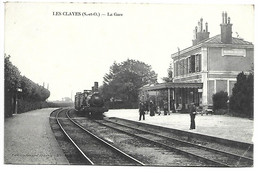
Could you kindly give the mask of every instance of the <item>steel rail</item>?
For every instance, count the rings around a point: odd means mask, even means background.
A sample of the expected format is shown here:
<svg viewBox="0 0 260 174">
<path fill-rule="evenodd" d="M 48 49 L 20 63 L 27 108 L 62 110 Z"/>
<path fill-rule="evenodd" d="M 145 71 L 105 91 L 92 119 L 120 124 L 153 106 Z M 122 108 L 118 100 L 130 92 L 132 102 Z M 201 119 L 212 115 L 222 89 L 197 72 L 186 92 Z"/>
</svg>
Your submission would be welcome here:
<svg viewBox="0 0 260 174">
<path fill-rule="evenodd" d="M 203 149 L 214 152 L 219 154 L 226 155 L 232 158 L 234 158 L 238 160 L 238 162 L 241 160 L 245 160 L 252 164 L 253 164 L 253 159 L 248 157 L 240 156 L 236 154 L 229 152 L 222 151 L 214 148 L 208 147 L 201 145 L 192 143 L 185 141 L 170 137 L 162 135 L 152 132 L 147 131 L 142 129 L 137 128 L 122 124 L 108 120 L 105 121 L 110 122 L 112 122 L 111 123 L 126 127 L 132 129 L 137 130 L 142 132 L 147 133 L 161 137 L 166 138 L 179 143 L 184 144 L 191 146 L 194 146 L 198 148 Z M 239 164 L 235 165 L 237 166 L 240 164 L 238 163 Z"/>
<path fill-rule="evenodd" d="M 66 113 L 67 118 L 80 128 L 95 138 L 111 148 L 124 156 L 139 164 L 143 166 L 145 166 L 145 164 L 131 156 L 119 149 L 107 142 L 101 138 L 94 134 L 88 130 L 86 129 L 78 123 L 71 118 L 68 113 L 69 111 L 69 109 Z"/>
<path fill-rule="evenodd" d="M 80 148 L 73 140 L 68 134 L 62 126 L 59 120 L 58 115 L 61 114 L 59 113 L 65 109 L 61 109 L 61 111 L 60 109 L 56 115 L 56 117 L 57 123 L 58 123 L 60 127 L 63 132 L 72 143 L 76 148 L 88 162 L 92 165 L 94 165 L 94 164 L 86 155 Z"/>
<path fill-rule="evenodd" d="M 228 165 L 217 161 L 212 160 L 196 154 L 182 150 L 178 148 L 162 143 L 156 141 L 143 137 L 136 134 L 133 134 L 118 128 L 111 126 L 105 124 L 95 120 L 95 122 L 99 123 L 100 124 L 111 128 L 122 132 L 127 134 L 133 136 L 143 139 L 147 141 L 149 141 L 155 144 L 157 144 L 164 147 L 168 148 L 183 154 L 186 155 L 198 158 L 203 161 L 207 163 L 209 162 L 215 165 L 222 167 L 232 167 Z"/>
</svg>

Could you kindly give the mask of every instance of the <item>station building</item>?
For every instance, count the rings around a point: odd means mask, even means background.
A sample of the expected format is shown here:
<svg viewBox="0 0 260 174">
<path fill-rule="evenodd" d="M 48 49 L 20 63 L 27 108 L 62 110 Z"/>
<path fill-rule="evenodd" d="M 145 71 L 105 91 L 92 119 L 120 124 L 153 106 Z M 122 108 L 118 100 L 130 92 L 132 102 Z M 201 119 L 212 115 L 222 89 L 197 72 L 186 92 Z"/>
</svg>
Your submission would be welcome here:
<svg viewBox="0 0 260 174">
<path fill-rule="evenodd" d="M 222 22 L 220 25 L 220 34 L 210 38 L 210 33 L 208 30 L 208 24 L 205 22 L 205 30 L 203 27 L 203 19 L 201 18 L 194 30 L 194 37 L 192 41 L 192 46 L 189 47 L 172 54 L 171 56 L 172 60 L 173 70 L 172 82 L 158 84 L 151 86 L 146 86 L 141 89 L 142 95 L 156 91 L 164 90 L 168 91 L 168 105 L 169 111 L 173 104 L 176 108 L 180 105 L 187 110 L 190 103 L 196 103 L 197 105 L 204 106 L 212 105 L 212 95 L 220 91 L 226 91 L 230 97 L 235 83 L 237 75 L 242 71 L 248 73 L 253 68 L 254 56 L 254 45 L 250 42 L 244 40 L 240 38 L 232 37 L 232 26 L 230 18 L 226 13 L 222 13 Z"/>
</svg>

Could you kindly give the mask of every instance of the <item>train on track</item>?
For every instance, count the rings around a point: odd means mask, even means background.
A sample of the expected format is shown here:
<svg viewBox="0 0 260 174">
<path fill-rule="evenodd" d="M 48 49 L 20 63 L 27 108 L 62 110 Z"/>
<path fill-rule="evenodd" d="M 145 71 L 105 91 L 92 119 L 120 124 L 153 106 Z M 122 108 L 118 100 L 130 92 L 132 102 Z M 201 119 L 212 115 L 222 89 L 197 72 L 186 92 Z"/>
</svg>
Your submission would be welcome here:
<svg viewBox="0 0 260 174">
<path fill-rule="evenodd" d="M 98 82 L 95 82 L 93 88 L 92 86 L 92 90 L 85 90 L 82 92 L 77 92 L 75 96 L 75 100 L 74 105 L 75 105 L 75 109 L 78 113 L 83 114 L 92 118 L 102 118 L 103 113 L 108 111 L 108 109 L 105 105 L 104 100 L 100 93 L 98 91 Z"/>
</svg>

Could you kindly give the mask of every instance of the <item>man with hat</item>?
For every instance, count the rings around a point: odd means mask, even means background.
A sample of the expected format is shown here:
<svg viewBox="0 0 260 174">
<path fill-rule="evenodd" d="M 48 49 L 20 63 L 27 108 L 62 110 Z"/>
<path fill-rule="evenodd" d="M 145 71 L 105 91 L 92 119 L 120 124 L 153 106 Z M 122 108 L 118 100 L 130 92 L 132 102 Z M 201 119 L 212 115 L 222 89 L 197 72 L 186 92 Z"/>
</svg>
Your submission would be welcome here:
<svg viewBox="0 0 260 174">
<path fill-rule="evenodd" d="M 140 101 L 139 106 L 139 121 L 141 121 L 142 116 L 144 121 L 145 119 L 145 107 L 142 101 L 141 103 Z"/>
<path fill-rule="evenodd" d="M 196 108 L 194 103 L 191 103 L 190 110 L 190 117 L 191 119 L 190 130 L 195 129 L 195 120 L 196 112 Z"/>
</svg>

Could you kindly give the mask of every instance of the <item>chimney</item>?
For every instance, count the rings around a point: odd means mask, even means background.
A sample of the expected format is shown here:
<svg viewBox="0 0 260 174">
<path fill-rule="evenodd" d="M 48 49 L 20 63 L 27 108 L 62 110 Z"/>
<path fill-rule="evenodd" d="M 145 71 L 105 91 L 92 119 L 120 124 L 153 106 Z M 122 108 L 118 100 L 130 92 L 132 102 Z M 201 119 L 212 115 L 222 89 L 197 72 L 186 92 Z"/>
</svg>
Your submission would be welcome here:
<svg viewBox="0 0 260 174">
<path fill-rule="evenodd" d="M 222 15 L 222 24 L 220 24 L 221 28 L 221 42 L 225 44 L 232 44 L 232 24 L 230 22 L 230 17 L 227 17 L 227 13 L 225 12 L 223 12 Z"/>
<path fill-rule="evenodd" d="M 196 25 L 194 32 L 194 37 L 193 38 L 194 40 L 197 39 L 197 27 Z"/>
<path fill-rule="evenodd" d="M 198 20 L 198 26 L 195 27 L 194 36 L 194 40 L 192 40 L 193 44 L 194 45 L 195 45 L 202 41 L 203 40 L 207 39 L 209 38 L 209 34 L 210 34 L 208 31 L 208 25 L 207 21 L 205 24 L 205 28 L 203 31 L 203 18 L 201 18 L 199 22 Z"/>
</svg>

